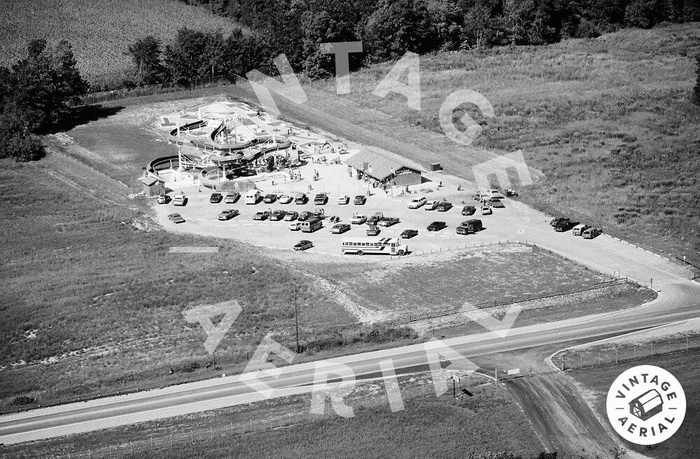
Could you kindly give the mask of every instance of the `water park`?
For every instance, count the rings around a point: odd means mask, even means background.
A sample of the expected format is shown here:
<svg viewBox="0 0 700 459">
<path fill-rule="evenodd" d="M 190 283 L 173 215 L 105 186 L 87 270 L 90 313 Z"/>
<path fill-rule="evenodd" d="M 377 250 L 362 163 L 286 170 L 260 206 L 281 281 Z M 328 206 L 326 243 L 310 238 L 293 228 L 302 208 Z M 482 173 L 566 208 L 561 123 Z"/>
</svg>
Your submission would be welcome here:
<svg viewBox="0 0 700 459">
<path fill-rule="evenodd" d="M 147 167 L 147 175 L 164 182 L 178 182 L 189 181 L 215 191 L 244 191 L 256 187 L 256 183 L 269 181 L 273 186 L 275 181 L 303 181 L 301 168 L 317 157 L 321 160 L 339 161 L 339 155 L 352 152 L 343 144 L 336 142 L 332 143 L 325 137 L 294 126 L 253 108 L 244 103 L 225 101 L 181 110 L 180 112 L 160 117 L 159 129 L 165 130 L 166 140 L 177 149 L 177 154 L 158 158 L 150 162 Z M 314 175 L 311 179 L 319 179 Z"/>
</svg>

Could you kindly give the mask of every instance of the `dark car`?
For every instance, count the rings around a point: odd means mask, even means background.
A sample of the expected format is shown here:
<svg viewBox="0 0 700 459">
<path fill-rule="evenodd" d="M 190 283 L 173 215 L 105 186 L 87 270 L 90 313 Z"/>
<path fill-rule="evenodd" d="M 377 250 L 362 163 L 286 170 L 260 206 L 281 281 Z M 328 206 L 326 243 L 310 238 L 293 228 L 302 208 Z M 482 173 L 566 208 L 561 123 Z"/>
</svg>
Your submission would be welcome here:
<svg viewBox="0 0 700 459">
<path fill-rule="evenodd" d="M 357 205 L 363 205 L 365 204 L 367 200 L 366 196 L 362 195 L 356 195 L 354 199 L 354 204 Z"/>
<path fill-rule="evenodd" d="M 464 206 L 461 212 L 463 214 L 461 215 L 467 216 L 472 215 L 476 212 L 476 208 L 475 206 L 471 206 L 467 205 L 469 206 Z"/>
<path fill-rule="evenodd" d="M 337 234 L 341 234 L 351 229 L 351 225 L 343 223 L 338 223 L 331 228 L 331 233 Z"/>
<path fill-rule="evenodd" d="M 409 239 L 414 237 L 418 235 L 418 230 L 412 229 L 406 229 L 401 233 L 400 237 L 404 239 Z"/>
<path fill-rule="evenodd" d="M 304 221 L 308 220 L 312 213 L 308 211 L 302 211 L 298 216 L 298 221 Z"/>
<path fill-rule="evenodd" d="M 446 223 L 442 221 L 433 221 L 427 228 L 428 231 L 439 231 L 447 227 Z"/>
<path fill-rule="evenodd" d="M 220 193 L 212 193 L 210 197 L 210 203 L 220 203 L 223 199 L 223 195 Z"/>
<path fill-rule="evenodd" d="M 274 211 L 273 211 L 270 217 L 270 220 L 274 221 L 278 221 L 282 220 L 285 216 L 287 211 L 283 210 L 276 210 Z"/>
<path fill-rule="evenodd" d="M 593 239 L 597 237 L 604 232 L 603 231 L 603 230 L 599 228 L 592 228 L 592 227 L 587 229 L 583 232 L 582 237 L 585 239 Z"/>
<path fill-rule="evenodd" d="M 380 234 L 381 230 L 375 225 L 370 225 L 366 231 L 367 236 L 376 236 Z"/>
<path fill-rule="evenodd" d="M 228 194 L 224 197 L 224 202 L 227 204 L 233 204 L 237 202 L 240 198 L 240 193 L 236 192 Z"/>
<path fill-rule="evenodd" d="M 377 225 L 387 227 L 397 224 L 400 222 L 399 218 L 391 217 L 384 217 L 377 222 Z"/>
<path fill-rule="evenodd" d="M 328 196 L 324 193 L 320 193 L 315 196 L 314 200 L 314 204 L 317 205 L 325 205 L 328 201 Z"/>
<path fill-rule="evenodd" d="M 264 203 L 269 203 L 267 204 L 273 203 L 277 200 L 277 196 L 274 194 L 266 194 L 263 200 Z"/>
<path fill-rule="evenodd" d="M 173 213 L 168 215 L 168 219 L 175 223 L 181 223 L 185 222 L 184 218 L 178 213 Z"/>
<path fill-rule="evenodd" d="M 481 220 L 477 219 L 471 219 L 461 223 L 459 227 L 457 228 L 456 233 L 461 235 L 465 235 L 478 232 L 483 229 L 483 225 Z"/>
<path fill-rule="evenodd" d="M 293 246 L 295 247 L 293 247 L 295 251 L 301 251 L 306 250 L 313 247 L 313 243 L 311 241 L 307 240 L 302 240 Z"/>
<path fill-rule="evenodd" d="M 560 223 L 565 221 L 569 221 L 570 219 L 566 217 L 556 217 L 550 221 L 550 226 L 555 227 Z"/>
<path fill-rule="evenodd" d="M 308 200 L 308 198 L 305 193 L 298 193 L 295 197 L 294 202 L 295 200 L 295 204 L 300 205 L 301 205 L 305 204 Z"/>
<path fill-rule="evenodd" d="M 223 211 L 218 215 L 218 220 L 223 220 L 221 221 L 229 220 L 238 215 L 239 215 L 239 211 L 236 209 L 227 209 Z"/>
<path fill-rule="evenodd" d="M 258 220 L 260 221 L 265 220 L 269 218 L 271 214 L 269 211 L 259 211 L 254 215 L 253 220 Z"/>
<path fill-rule="evenodd" d="M 559 222 L 555 227 L 555 231 L 560 232 L 564 232 L 568 231 L 578 224 L 577 222 L 573 222 L 567 219 Z"/>
<path fill-rule="evenodd" d="M 439 212 L 445 212 L 449 210 L 453 207 L 453 204 L 447 201 L 441 201 L 438 205 L 436 210 Z"/>
<path fill-rule="evenodd" d="M 299 215 L 298 212 L 294 211 L 289 211 L 291 212 L 286 212 L 284 219 L 286 221 L 292 221 L 296 220 Z"/>
</svg>

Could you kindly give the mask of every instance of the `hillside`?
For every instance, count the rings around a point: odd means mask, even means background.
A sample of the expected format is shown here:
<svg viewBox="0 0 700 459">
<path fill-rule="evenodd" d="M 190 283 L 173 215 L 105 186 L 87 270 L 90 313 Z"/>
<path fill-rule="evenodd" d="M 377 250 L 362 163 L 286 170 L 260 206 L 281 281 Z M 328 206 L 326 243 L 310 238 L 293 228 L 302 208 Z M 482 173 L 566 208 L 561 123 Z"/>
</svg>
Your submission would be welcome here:
<svg viewBox="0 0 700 459">
<path fill-rule="evenodd" d="M 25 56 L 27 43 L 32 39 L 43 38 L 53 42 L 64 38 L 72 44 L 80 72 L 92 83 L 112 81 L 131 69 L 131 59 L 126 54 L 127 46 L 137 39 L 150 34 L 167 44 L 173 38 L 177 29 L 183 27 L 206 31 L 220 30 L 224 33 L 239 26 L 231 20 L 210 14 L 205 8 L 186 5 L 176 0 L 154 0 L 146 2 L 134 0 L 34 0 L 30 2 L 15 0 L 3 0 L 3 13 L 0 17 L 0 40 L 3 44 L 3 52 L 0 58 L 0 65 L 8 66 Z"/>
<path fill-rule="evenodd" d="M 512 47 L 487 50 L 443 53 L 421 56 L 421 112 L 407 108 L 405 96 L 393 94 L 381 99 L 371 93 L 392 67 L 391 63 L 375 65 L 351 75 L 352 93 L 342 98 L 356 110 L 343 109 L 344 117 L 373 131 L 434 152 L 433 158 L 411 158 L 427 163 L 441 161 L 447 172 L 472 179 L 471 166 L 479 160 L 481 148 L 508 151 L 522 149 L 528 165 L 543 172 L 546 179 L 526 188 L 523 199 L 535 206 L 553 213 L 563 213 L 601 227 L 607 231 L 674 257 L 686 255 L 700 265 L 700 199 L 698 146 L 700 142 L 700 108 L 688 102 L 695 80 L 695 56 L 700 50 L 700 31 L 697 22 L 645 30 L 629 29 L 592 39 L 575 39 L 544 47 Z M 440 140 L 439 107 L 450 93 L 469 88 L 486 96 L 495 108 L 495 118 L 487 119 L 473 109 L 466 108 L 485 129 L 471 148 Z M 335 80 L 313 82 L 323 101 L 310 95 L 307 104 L 319 104 L 330 110 Z M 409 126 L 424 127 L 417 131 Z"/>
</svg>

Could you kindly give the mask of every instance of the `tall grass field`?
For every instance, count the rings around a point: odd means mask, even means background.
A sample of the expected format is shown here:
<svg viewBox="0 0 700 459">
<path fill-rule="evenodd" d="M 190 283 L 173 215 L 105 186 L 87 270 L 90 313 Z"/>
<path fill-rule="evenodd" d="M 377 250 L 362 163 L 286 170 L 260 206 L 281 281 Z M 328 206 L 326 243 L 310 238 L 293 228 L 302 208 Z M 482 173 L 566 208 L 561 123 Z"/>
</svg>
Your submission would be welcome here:
<svg viewBox="0 0 700 459">
<path fill-rule="evenodd" d="M 0 40 L 3 52 L 0 56 L 0 65 L 8 66 L 26 56 L 26 46 L 30 40 L 42 38 L 52 42 L 64 39 L 72 44 L 81 74 L 92 83 L 117 82 L 132 69 L 130 57 L 126 54 L 128 46 L 138 39 L 151 34 L 166 44 L 172 40 L 178 28 L 186 27 L 203 31 L 221 31 L 226 34 L 239 26 L 232 21 L 209 13 L 206 8 L 192 6 L 176 0 L 156 0 L 145 2 L 137 0 L 33 0 L 29 2 L 18 0 L 2 0 L 3 13 L 0 17 Z"/>
</svg>

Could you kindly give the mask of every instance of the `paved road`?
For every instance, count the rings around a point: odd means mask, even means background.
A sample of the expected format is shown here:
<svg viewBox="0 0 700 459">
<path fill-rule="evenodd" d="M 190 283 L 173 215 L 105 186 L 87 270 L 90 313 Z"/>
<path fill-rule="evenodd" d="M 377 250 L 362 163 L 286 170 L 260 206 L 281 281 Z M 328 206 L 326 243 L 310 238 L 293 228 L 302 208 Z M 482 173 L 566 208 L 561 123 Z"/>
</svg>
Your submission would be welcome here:
<svg viewBox="0 0 700 459">
<path fill-rule="evenodd" d="M 243 381 L 241 375 L 171 387 L 152 391 L 53 407 L 0 417 L 0 442 L 7 444 L 94 430 L 257 401 L 264 399 L 264 395 L 251 388 L 252 380 Z M 540 325 L 513 329 L 506 338 L 487 333 L 443 340 L 438 343 L 456 351 L 466 359 L 459 363 L 447 353 L 438 350 L 441 358 L 448 357 L 456 367 L 464 369 L 469 358 L 548 344 L 561 343 L 576 339 L 591 338 L 697 317 L 700 306 L 700 286 L 691 282 L 665 284 L 658 299 L 639 308 L 614 314 L 604 314 Z M 273 397 L 313 392 L 314 376 L 324 374 L 317 365 L 346 365 L 355 377 L 380 373 L 380 362 L 390 360 L 397 371 L 402 368 L 425 367 L 429 362 L 426 346 L 434 346 L 435 342 L 342 357 L 321 362 L 311 362 L 282 368 L 277 379 L 266 377 L 260 379 L 274 389 Z M 329 379 L 338 378 L 331 370 Z"/>
</svg>

